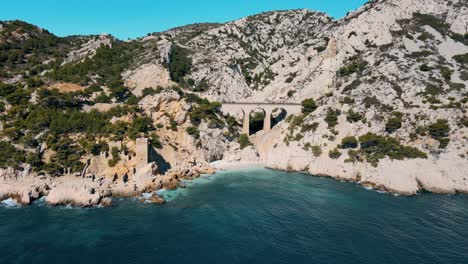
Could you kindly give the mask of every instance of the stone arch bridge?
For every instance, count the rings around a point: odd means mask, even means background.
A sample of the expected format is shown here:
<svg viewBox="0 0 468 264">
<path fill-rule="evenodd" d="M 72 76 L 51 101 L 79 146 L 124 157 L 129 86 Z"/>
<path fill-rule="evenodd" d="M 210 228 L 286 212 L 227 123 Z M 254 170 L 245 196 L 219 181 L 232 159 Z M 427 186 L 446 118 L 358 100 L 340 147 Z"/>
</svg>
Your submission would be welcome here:
<svg viewBox="0 0 468 264">
<path fill-rule="evenodd" d="M 242 133 L 249 135 L 250 131 L 250 115 L 253 111 L 259 109 L 264 111 L 265 115 L 263 126 L 263 132 L 268 132 L 272 128 L 271 124 L 272 114 L 275 109 L 279 109 L 284 110 L 285 114 L 285 119 L 288 115 L 295 114 L 300 114 L 302 110 L 301 104 L 285 103 L 242 103 L 230 102 L 228 103 L 222 103 L 222 111 L 225 115 L 229 114 L 235 116 L 242 111 L 243 117 L 243 128 Z"/>
</svg>

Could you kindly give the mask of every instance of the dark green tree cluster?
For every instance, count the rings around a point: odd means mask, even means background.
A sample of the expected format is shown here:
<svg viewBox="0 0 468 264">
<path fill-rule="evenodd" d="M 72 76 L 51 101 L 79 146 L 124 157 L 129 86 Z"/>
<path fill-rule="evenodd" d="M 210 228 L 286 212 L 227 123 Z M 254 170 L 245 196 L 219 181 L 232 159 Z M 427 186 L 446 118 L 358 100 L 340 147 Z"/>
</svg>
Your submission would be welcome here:
<svg viewBox="0 0 468 264">
<path fill-rule="evenodd" d="M 240 144 L 240 148 L 243 149 L 251 145 L 254 145 L 250 142 L 249 137 L 247 134 L 241 134 L 239 137 L 238 143 Z"/>
<path fill-rule="evenodd" d="M 329 151 L 329 157 L 333 159 L 339 159 L 337 158 L 341 157 L 342 153 L 336 148 L 334 149 Z"/>
<path fill-rule="evenodd" d="M 340 111 L 336 109 L 328 108 L 327 113 L 325 119 L 325 121 L 328 125 L 331 128 L 335 127 L 338 123 L 338 117 L 341 113 Z"/>
<path fill-rule="evenodd" d="M 212 128 L 220 128 L 224 126 L 224 121 L 220 119 L 221 114 L 220 109 L 222 103 L 216 102 L 211 102 L 206 99 L 197 99 L 196 104 L 189 113 L 191 121 L 196 126 L 200 124 L 203 120 L 207 120 Z"/>
<path fill-rule="evenodd" d="M 26 153 L 23 151 L 19 150 L 9 142 L 1 141 L 0 142 L 0 167 L 3 168 L 9 167 L 18 168 L 21 163 L 25 162 Z"/>
<path fill-rule="evenodd" d="M 309 114 L 313 112 L 317 109 L 317 107 L 316 103 L 313 98 L 308 98 L 310 99 L 306 99 L 301 103 L 302 107 L 302 113 L 305 114 Z"/>
<path fill-rule="evenodd" d="M 388 157 L 392 159 L 400 160 L 407 159 L 420 158 L 427 159 L 427 154 L 415 148 L 408 146 L 401 145 L 397 139 L 391 137 L 387 137 L 381 136 L 371 133 L 367 133 L 359 138 L 361 148 L 360 152 L 366 157 L 366 160 L 374 166 L 377 166 L 379 160 Z"/>
<path fill-rule="evenodd" d="M 385 126 L 385 130 L 389 133 L 393 133 L 399 129 L 401 128 L 402 124 L 403 113 L 399 112 L 394 112 L 391 117 L 387 120 L 387 122 Z"/>
<path fill-rule="evenodd" d="M 170 75 L 173 80 L 181 84 L 185 84 L 184 77 L 190 72 L 192 65 L 192 60 L 189 56 L 189 51 L 186 49 L 174 44 L 171 49 L 169 59 L 170 59 L 169 66 Z"/>
<path fill-rule="evenodd" d="M 358 147 L 358 140 L 353 136 L 349 136 L 344 138 L 343 137 L 340 147 L 344 149 L 349 149 L 349 148 L 353 149 Z"/>
<path fill-rule="evenodd" d="M 347 121 L 351 123 L 354 123 L 359 121 L 363 119 L 364 118 L 363 115 L 357 112 L 355 112 L 352 110 L 350 110 L 347 115 Z"/>
<path fill-rule="evenodd" d="M 443 119 L 439 119 L 436 123 L 434 123 L 428 126 L 428 132 L 431 137 L 439 141 L 440 142 L 439 147 L 443 149 L 447 147 L 450 141 L 448 137 L 450 132 L 450 127 L 447 120 Z"/>
<path fill-rule="evenodd" d="M 53 70 L 47 76 L 57 80 L 86 85 L 92 82 L 90 77 L 95 75 L 99 76 L 98 81 L 98 85 L 106 85 L 121 82 L 121 73 L 131 64 L 134 51 L 140 48 L 139 44 L 135 42 L 119 42 L 113 42 L 112 46 L 104 45 L 97 49 L 95 55 L 91 58 L 87 58 L 81 62 L 70 64 L 60 65 L 56 65 Z"/>
<path fill-rule="evenodd" d="M 366 68 L 368 64 L 368 62 L 356 56 L 352 58 L 350 58 L 350 63 L 344 66 L 338 70 L 338 74 L 341 76 L 346 76 L 350 75 L 354 73 L 358 73 L 363 72 Z"/>
</svg>

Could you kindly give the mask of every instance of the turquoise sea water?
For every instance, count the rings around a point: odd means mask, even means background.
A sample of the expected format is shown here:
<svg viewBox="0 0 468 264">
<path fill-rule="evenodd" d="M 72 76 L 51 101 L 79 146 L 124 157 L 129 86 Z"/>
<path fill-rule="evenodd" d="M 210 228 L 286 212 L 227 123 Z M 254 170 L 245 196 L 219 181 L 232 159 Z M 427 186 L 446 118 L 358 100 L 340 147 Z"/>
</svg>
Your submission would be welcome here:
<svg viewBox="0 0 468 264">
<path fill-rule="evenodd" d="M 55 208 L 42 205 L 40 201 L 31 207 L 9 207 L 4 204 L 0 207 L 0 263 L 468 263 L 468 197 L 461 195 L 453 196 L 425 194 L 410 198 L 368 191 L 352 183 L 344 183 L 329 179 L 262 169 L 251 169 L 239 171 L 220 173 L 214 176 L 205 177 L 188 184 L 188 188 L 162 194 L 171 201 L 163 205 L 144 204 L 132 199 L 120 199 L 110 208 L 81 209 L 62 207 Z"/>
</svg>

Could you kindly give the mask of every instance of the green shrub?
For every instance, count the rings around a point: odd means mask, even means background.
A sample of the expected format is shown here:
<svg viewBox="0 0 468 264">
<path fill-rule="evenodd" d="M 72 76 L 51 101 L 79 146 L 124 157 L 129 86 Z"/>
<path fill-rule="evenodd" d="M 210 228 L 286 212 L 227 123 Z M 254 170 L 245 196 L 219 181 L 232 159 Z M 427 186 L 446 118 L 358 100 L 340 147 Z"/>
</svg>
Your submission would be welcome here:
<svg viewBox="0 0 468 264">
<path fill-rule="evenodd" d="M 306 99 L 301 103 L 302 107 L 302 113 L 307 114 L 314 112 L 317 108 L 316 102 L 315 102 L 313 98 L 308 98 L 310 99 Z"/>
<path fill-rule="evenodd" d="M 353 149 L 358 147 L 358 140 L 353 136 L 349 136 L 344 138 L 343 137 L 341 144 L 341 148 L 345 149 L 349 149 L 349 148 Z"/>
<path fill-rule="evenodd" d="M 0 168 L 4 168 L 4 169 L 8 167 L 19 168 L 19 165 L 25 161 L 25 152 L 14 147 L 10 142 L 0 141 Z"/>
<path fill-rule="evenodd" d="M 351 59 L 351 63 L 348 64 L 339 69 L 338 73 L 342 76 L 347 76 L 357 72 L 361 72 L 364 71 L 368 64 L 368 62 L 362 59 L 354 57 L 354 58 Z"/>
<path fill-rule="evenodd" d="M 335 127 L 338 123 L 338 116 L 340 115 L 340 111 L 339 110 L 335 110 L 331 108 L 328 108 L 327 113 L 325 118 L 325 122 L 327 123 L 330 128 Z"/>
<path fill-rule="evenodd" d="M 450 141 L 450 139 L 448 138 L 442 138 L 438 139 L 438 140 L 440 144 L 439 143 L 439 148 L 444 149 L 447 147 Z"/>
<path fill-rule="evenodd" d="M 143 98 L 149 95 L 153 95 L 161 93 L 163 89 L 162 87 L 157 87 L 156 89 L 147 87 L 148 88 L 144 88 L 142 92 L 142 98 Z"/>
<path fill-rule="evenodd" d="M 241 134 L 239 137 L 238 143 L 240 144 L 240 149 L 243 149 L 249 146 L 254 145 L 250 142 L 249 137 L 247 134 Z"/>
<path fill-rule="evenodd" d="M 467 64 L 468 62 L 468 53 L 464 53 L 466 54 L 458 55 L 453 56 L 453 59 L 459 63 L 462 64 Z"/>
<path fill-rule="evenodd" d="M 329 151 L 329 157 L 333 159 L 337 159 L 343 154 L 336 148 L 334 149 Z"/>
<path fill-rule="evenodd" d="M 31 92 L 21 88 L 18 88 L 20 89 L 16 89 L 13 93 L 11 93 L 5 96 L 5 98 L 10 104 L 15 105 L 27 105 L 31 97 Z"/>
<path fill-rule="evenodd" d="M 30 88 L 34 88 L 42 86 L 44 84 L 42 80 L 39 78 L 29 78 L 27 81 L 27 86 Z"/>
<path fill-rule="evenodd" d="M 355 80 L 345 87 L 342 92 L 345 93 L 347 93 L 359 87 L 362 83 L 359 79 L 357 79 Z"/>
<path fill-rule="evenodd" d="M 377 98 L 376 96 L 371 96 L 373 97 L 366 96 L 362 101 L 366 108 L 370 108 L 371 106 L 378 107 L 382 104 L 381 103 Z"/>
<path fill-rule="evenodd" d="M 170 53 L 170 59 L 169 68 L 171 79 L 179 83 L 184 83 L 184 76 L 190 72 L 192 65 L 192 60 L 189 56 L 189 52 L 188 50 L 177 45 L 172 45 Z"/>
<path fill-rule="evenodd" d="M 427 72 L 432 70 L 433 69 L 426 64 L 421 64 L 423 65 L 420 65 L 419 69 L 424 72 Z"/>
<path fill-rule="evenodd" d="M 68 138 L 62 138 L 56 142 L 51 145 L 51 149 L 55 151 L 55 154 L 51 158 L 51 162 L 58 166 L 54 166 L 57 170 L 51 172 L 56 175 L 65 173 L 68 168 L 73 172 L 80 172 L 84 169 L 84 165 L 80 160 L 84 152 L 81 147 L 77 145 L 74 141 Z"/>
<path fill-rule="evenodd" d="M 223 123 L 219 118 L 218 113 L 219 115 L 220 111 L 221 103 L 217 102 L 209 102 L 209 101 L 205 99 L 200 99 L 202 100 L 198 101 L 198 105 L 192 108 L 190 112 L 189 113 L 191 120 L 191 122 L 195 125 L 199 125 L 202 121 L 203 120 L 213 121 L 213 122 L 221 127 Z"/>
<path fill-rule="evenodd" d="M 193 126 L 189 127 L 187 127 L 187 130 L 186 128 L 188 134 L 193 136 L 196 140 L 197 139 L 200 137 L 200 132 L 197 127 Z"/>
<path fill-rule="evenodd" d="M 152 120 L 148 117 L 138 117 L 134 119 L 133 120 L 129 127 L 127 132 L 129 137 L 133 140 L 134 140 L 141 135 L 139 134 L 144 134 L 148 132 L 152 127 Z"/>
<path fill-rule="evenodd" d="M 85 85 L 92 81 L 90 76 L 95 75 L 99 76 L 98 82 L 105 84 L 109 84 L 121 80 L 121 75 L 124 70 L 127 69 L 133 58 L 132 54 L 133 50 L 137 49 L 141 44 L 137 42 L 117 42 L 112 43 L 112 47 L 105 45 L 101 45 L 96 51 L 95 55 L 91 58 L 87 58 L 83 61 L 77 63 L 73 63 L 62 65 L 59 64 L 54 67 L 53 71 L 49 72 L 47 76 L 57 80 Z"/>
<path fill-rule="evenodd" d="M 319 125 L 319 123 L 315 122 L 314 123 L 308 124 L 302 124 L 301 129 L 301 133 L 305 133 L 311 131 L 315 132 L 317 129 Z"/>
<path fill-rule="evenodd" d="M 2 83 L 0 81 L 0 96 L 3 97 L 4 97 L 15 92 L 18 88 L 15 85 Z"/>
<path fill-rule="evenodd" d="M 361 148 L 361 152 L 366 156 L 366 160 L 374 166 L 377 166 L 379 160 L 384 158 L 387 156 L 392 159 L 402 160 L 408 158 L 422 158 L 427 159 L 427 154 L 415 148 L 401 145 L 397 139 L 389 137 L 380 136 L 372 133 L 368 133 L 358 138 L 360 142 Z"/>
<path fill-rule="evenodd" d="M 82 145 L 86 150 L 89 153 L 93 155 L 98 155 L 102 152 L 108 151 L 109 149 L 109 147 L 107 143 L 102 141 L 97 142 L 99 143 L 93 142 L 92 142 L 83 146 L 83 143 Z M 80 143 L 81 145 L 81 142 Z"/>
<path fill-rule="evenodd" d="M 460 79 L 462 79 L 464 81 L 468 81 L 468 71 L 462 71 L 460 75 Z"/>
<path fill-rule="evenodd" d="M 209 85 L 207 81 L 204 79 L 202 80 L 194 87 L 193 91 L 198 92 L 204 92 L 208 90 L 209 89 Z"/>
<path fill-rule="evenodd" d="M 431 84 L 427 84 L 426 87 L 424 94 L 426 95 L 430 95 L 435 96 L 440 94 L 443 93 L 443 88 L 439 87 L 437 87 Z"/>
<path fill-rule="evenodd" d="M 312 152 L 315 157 L 320 157 L 322 153 L 322 150 L 320 146 L 312 146 L 311 149 Z"/>
<path fill-rule="evenodd" d="M 347 117 L 347 121 L 351 123 L 354 123 L 359 121 L 363 119 L 363 115 L 359 113 L 355 112 L 352 110 L 351 109 L 348 113 Z"/>
<path fill-rule="evenodd" d="M 443 119 L 440 119 L 436 121 L 438 122 L 432 124 L 428 126 L 428 129 L 429 133 L 433 138 L 438 139 L 448 136 L 450 132 L 450 128 L 448 124 L 448 121 Z"/>
<path fill-rule="evenodd" d="M 448 33 L 449 29 L 450 26 L 443 20 L 433 15 L 429 14 L 414 13 L 413 15 L 413 19 L 420 25 L 427 25 L 433 28 L 438 31 L 442 34 L 445 35 Z"/>
<path fill-rule="evenodd" d="M 454 71 L 449 68 L 443 66 L 441 67 L 440 68 L 440 69 L 442 76 L 446 81 L 450 81 L 453 73 L 453 72 Z"/>
<path fill-rule="evenodd" d="M 345 163 L 349 163 L 349 162 L 353 163 L 357 161 L 362 162 L 363 160 L 362 156 L 361 158 L 361 153 L 358 151 L 350 149 L 349 151 L 348 149 L 348 159 L 345 160 Z"/>
<path fill-rule="evenodd" d="M 388 120 L 385 126 L 385 130 L 389 133 L 393 133 L 399 129 L 401 128 L 402 124 L 402 115 L 397 115 L 399 116 L 394 116 L 388 119 Z"/>
<path fill-rule="evenodd" d="M 158 135 L 155 133 L 151 133 L 150 136 L 151 147 L 152 145 L 154 148 L 161 149 L 163 148 L 163 146 Z"/>
<path fill-rule="evenodd" d="M 120 160 L 119 152 L 120 152 L 118 148 L 116 147 L 112 147 L 111 152 L 112 159 L 108 161 L 108 165 L 111 167 L 114 167 Z"/>
<path fill-rule="evenodd" d="M 468 127 L 468 117 L 463 117 L 462 119 L 461 117 L 460 124 L 463 125 L 464 127 Z"/>
<path fill-rule="evenodd" d="M 95 103 L 109 103 L 111 102 L 111 98 L 108 96 L 103 92 L 102 92 L 94 99 Z"/>
</svg>

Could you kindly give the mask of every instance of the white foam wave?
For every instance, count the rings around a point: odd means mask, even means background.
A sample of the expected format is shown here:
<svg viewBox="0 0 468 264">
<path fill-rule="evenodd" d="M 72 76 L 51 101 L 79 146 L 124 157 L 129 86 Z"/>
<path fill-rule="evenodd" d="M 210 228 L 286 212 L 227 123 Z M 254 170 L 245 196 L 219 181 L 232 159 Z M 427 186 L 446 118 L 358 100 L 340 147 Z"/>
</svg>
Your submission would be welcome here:
<svg viewBox="0 0 468 264">
<path fill-rule="evenodd" d="M 15 200 L 11 198 L 1 201 L 1 204 L 2 206 L 10 208 L 21 207 L 21 205 Z"/>
<path fill-rule="evenodd" d="M 179 197 L 183 196 L 187 196 L 190 191 L 190 187 L 191 188 L 195 186 L 207 184 L 212 182 L 216 177 L 221 175 L 223 173 L 215 173 L 217 174 L 209 175 L 202 175 L 199 177 L 195 179 L 191 180 L 183 180 L 181 184 L 185 187 L 180 187 L 174 190 L 167 190 L 163 189 L 156 191 L 156 194 L 160 196 L 167 202 L 173 201 Z"/>
</svg>

